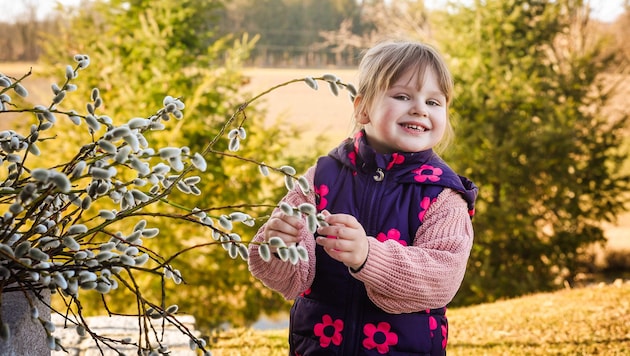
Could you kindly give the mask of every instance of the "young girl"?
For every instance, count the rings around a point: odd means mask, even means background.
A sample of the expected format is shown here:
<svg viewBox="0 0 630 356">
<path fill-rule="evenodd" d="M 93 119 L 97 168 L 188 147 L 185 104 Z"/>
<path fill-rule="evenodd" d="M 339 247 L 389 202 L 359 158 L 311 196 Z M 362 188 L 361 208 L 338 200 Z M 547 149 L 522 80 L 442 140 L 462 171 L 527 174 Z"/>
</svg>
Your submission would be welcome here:
<svg viewBox="0 0 630 356">
<path fill-rule="evenodd" d="M 304 195 L 299 188 L 289 192 L 282 200 L 294 207 L 308 201 L 324 214 L 328 226 L 320 227 L 315 235 L 310 233 L 303 219 L 285 214 L 278 208 L 254 238 L 258 242 L 267 241 L 272 237 L 280 237 L 288 244 L 300 244 L 309 251 L 309 260 L 293 265 L 274 258 L 269 262 L 262 261 L 256 244 L 250 244 L 249 270 L 263 283 L 295 302 L 290 312 L 290 355 L 444 355 L 447 341 L 446 307 L 460 287 L 473 241 L 472 218 L 477 189 L 473 183 L 453 172 L 433 150 L 450 128 L 447 113 L 453 86 L 450 74 L 439 54 L 427 45 L 411 42 L 384 42 L 367 51 L 359 66 L 359 80 L 354 115 L 359 127 L 355 135 L 318 160 L 305 174 L 314 188 L 314 194 Z"/>
</svg>

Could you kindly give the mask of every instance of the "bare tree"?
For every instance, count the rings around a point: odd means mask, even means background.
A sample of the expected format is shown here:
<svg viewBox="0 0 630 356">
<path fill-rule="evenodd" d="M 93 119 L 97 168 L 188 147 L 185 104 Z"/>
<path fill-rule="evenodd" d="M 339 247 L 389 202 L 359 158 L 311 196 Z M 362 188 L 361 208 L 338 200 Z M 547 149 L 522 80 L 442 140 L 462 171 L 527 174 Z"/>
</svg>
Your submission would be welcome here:
<svg viewBox="0 0 630 356">
<path fill-rule="evenodd" d="M 348 19 L 344 20 L 337 31 L 321 31 L 320 35 L 323 40 L 315 45 L 316 49 L 331 47 L 334 53 L 341 53 L 358 49 L 361 50 L 369 47 L 378 40 L 389 38 L 411 37 L 427 41 L 433 37 L 429 21 L 429 14 L 422 0 L 406 0 L 391 2 L 362 2 L 361 7 L 361 21 L 369 30 L 357 34 L 352 31 L 353 25 L 352 20 Z"/>
</svg>

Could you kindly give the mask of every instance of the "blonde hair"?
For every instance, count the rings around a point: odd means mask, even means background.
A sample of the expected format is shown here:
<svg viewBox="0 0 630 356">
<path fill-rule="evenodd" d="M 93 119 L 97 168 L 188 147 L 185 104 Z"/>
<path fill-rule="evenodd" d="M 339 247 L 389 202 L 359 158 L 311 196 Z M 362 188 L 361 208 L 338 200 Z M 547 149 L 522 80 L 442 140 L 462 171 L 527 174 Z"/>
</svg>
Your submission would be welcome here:
<svg viewBox="0 0 630 356">
<path fill-rule="evenodd" d="M 446 99 L 446 110 L 452 99 L 453 87 L 453 80 L 443 58 L 437 50 L 430 46 L 422 43 L 409 41 L 388 41 L 379 43 L 365 52 L 359 66 L 357 95 L 361 98 L 354 111 L 355 123 L 357 117 L 368 110 L 375 100 L 377 96 L 386 91 L 404 75 L 410 70 L 414 70 L 418 81 L 418 87 L 422 86 L 426 69 L 432 69 L 437 77 L 438 84 Z M 447 128 L 443 138 L 438 146 L 443 149 L 452 138 L 453 134 L 450 120 L 447 120 Z M 362 127 L 356 124 L 355 131 Z"/>
</svg>

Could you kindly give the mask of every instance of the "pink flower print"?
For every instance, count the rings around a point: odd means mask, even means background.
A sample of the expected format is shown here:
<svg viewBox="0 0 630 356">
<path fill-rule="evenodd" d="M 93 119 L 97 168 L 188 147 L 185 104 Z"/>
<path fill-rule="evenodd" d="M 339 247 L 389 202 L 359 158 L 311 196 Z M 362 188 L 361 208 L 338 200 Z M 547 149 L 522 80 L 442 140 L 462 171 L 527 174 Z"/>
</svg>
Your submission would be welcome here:
<svg viewBox="0 0 630 356">
<path fill-rule="evenodd" d="M 355 176 L 357 175 L 356 162 L 357 153 L 353 151 L 348 153 L 348 157 L 350 161 L 355 168 L 352 173 L 354 177 Z"/>
<path fill-rule="evenodd" d="M 475 209 L 473 208 L 474 209 L 470 209 L 468 212 L 469 216 L 472 217 L 473 217 L 475 213 Z"/>
<path fill-rule="evenodd" d="M 447 325 L 442 324 L 441 328 L 443 340 L 442 338 L 442 348 L 445 349 L 446 349 L 448 338 L 448 329 Z"/>
<path fill-rule="evenodd" d="M 429 323 L 430 335 L 432 339 L 434 337 L 434 333 L 433 331 L 437 329 L 437 323 L 436 319 L 432 316 L 430 316 L 429 319 Z"/>
<path fill-rule="evenodd" d="M 348 158 L 352 164 L 352 165 L 356 167 L 356 159 L 357 155 L 356 152 L 353 151 L 348 153 Z"/>
<path fill-rule="evenodd" d="M 314 187 L 315 193 L 320 197 L 319 202 L 317 205 L 317 210 L 319 211 L 324 210 L 327 206 L 328 202 L 325 196 L 329 193 L 329 189 L 327 185 L 322 184 L 318 187 Z"/>
<path fill-rule="evenodd" d="M 427 211 L 432 202 L 433 202 L 438 198 L 431 200 L 430 197 L 424 197 L 420 203 L 420 206 L 421 210 L 418 215 L 419 221 L 422 222 Z"/>
<path fill-rule="evenodd" d="M 299 295 L 303 297 L 310 294 L 312 290 L 310 287 L 309 288 L 304 291 Z"/>
<path fill-rule="evenodd" d="M 360 140 L 363 136 L 363 131 L 358 131 L 354 136 L 354 148 L 355 152 L 358 152 L 359 150 L 359 144 Z"/>
<path fill-rule="evenodd" d="M 392 159 L 386 168 L 386 170 L 390 170 L 395 164 L 400 164 L 404 163 L 405 159 L 406 158 L 402 155 L 398 153 L 393 153 L 392 155 Z"/>
<path fill-rule="evenodd" d="M 317 323 L 314 327 L 314 335 L 319 336 L 320 338 L 320 346 L 324 348 L 328 347 L 331 342 L 335 345 L 339 346 L 342 341 L 342 337 L 341 333 L 343 329 L 343 320 L 339 319 L 333 321 L 331 315 L 325 314 L 322 319 L 322 323 Z"/>
<path fill-rule="evenodd" d="M 398 242 L 403 246 L 407 246 L 407 242 L 403 240 L 400 240 L 400 235 L 401 237 L 400 231 L 396 229 L 390 229 L 385 236 L 385 233 L 380 232 L 377 236 L 377 240 L 383 242 L 387 240 L 394 240 Z"/>
<path fill-rule="evenodd" d="M 369 323 L 365 325 L 363 330 L 365 335 L 367 336 L 363 341 L 363 345 L 366 349 L 370 350 L 374 348 L 381 354 L 387 354 L 389 351 L 389 347 L 398 344 L 398 337 L 396 333 L 390 332 L 391 326 L 388 322 L 381 322 L 376 325 Z"/>
<path fill-rule="evenodd" d="M 437 167 L 434 167 L 430 165 L 423 165 L 418 169 L 411 171 L 416 174 L 415 180 L 422 183 L 428 180 L 432 182 L 440 181 L 440 176 L 443 172 L 441 168 Z"/>
</svg>

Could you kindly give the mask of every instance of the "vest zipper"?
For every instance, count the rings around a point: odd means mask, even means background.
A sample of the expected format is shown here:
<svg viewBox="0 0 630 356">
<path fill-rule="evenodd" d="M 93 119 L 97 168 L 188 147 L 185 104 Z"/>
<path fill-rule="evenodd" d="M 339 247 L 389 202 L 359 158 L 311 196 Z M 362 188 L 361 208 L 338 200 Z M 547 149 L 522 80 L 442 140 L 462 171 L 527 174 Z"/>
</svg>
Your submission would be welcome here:
<svg viewBox="0 0 630 356">
<path fill-rule="evenodd" d="M 378 169 L 377 167 L 376 173 L 373 177 L 373 178 L 376 182 L 380 182 L 383 181 L 385 175 L 382 169 L 379 167 Z"/>
<path fill-rule="evenodd" d="M 341 355 L 358 355 L 358 352 L 363 340 L 362 336 L 363 330 L 362 326 L 364 322 L 363 319 L 363 315 L 364 303 L 362 298 L 356 296 L 359 290 L 359 282 L 355 280 L 352 284 L 351 289 L 352 290 L 346 304 L 351 306 L 348 320 L 352 320 L 352 327 L 348 329 L 346 336 L 350 342 L 343 343 L 344 345 L 343 351 Z"/>
<path fill-rule="evenodd" d="M 377 219 L 374 218 L 380 205 L 382 193 L 385 179 L 387 178 L 383 169 L 379 167 L 376 170 L 372 181 L 368 180 L 367 181 L 365 192 L 370 192 L 365 196 L 369 198 L 367 202 L 363 207 L 368 212 L 367 216 L 368 218 L 364 223 L 368 226 L 363 226 L 369 236 L 378 233 L 376 230 Z"/>
<path fill-rule="evenodd" d="M 352 327 L 347 330 L 346 336 L 350 342 L 344 343 L 344 346 L 342 355 L 357 355 L 363 340 L 363 326 L 364 322 L 363 315 L 364 303 L 363 299 L 357 296 L 361 282 L 355 280 L 352 284 L 352 291 L 347 302 L 351 306 L 349 314 L 349 320 L 352 320 Z M 366 185 L 365 192 L 370 192 L 365 195 L 366 199 L 362 208 L 369 212 L 364 227 L 368 235 L 376 233 L 376 220 L 374 217 L 382 200 L 381 198 L 383 190 L 382 188 L 386 177 L 384 170 L 381 168 L 377 168 L 371 180 L 366 180 Z"/>
</svg>

